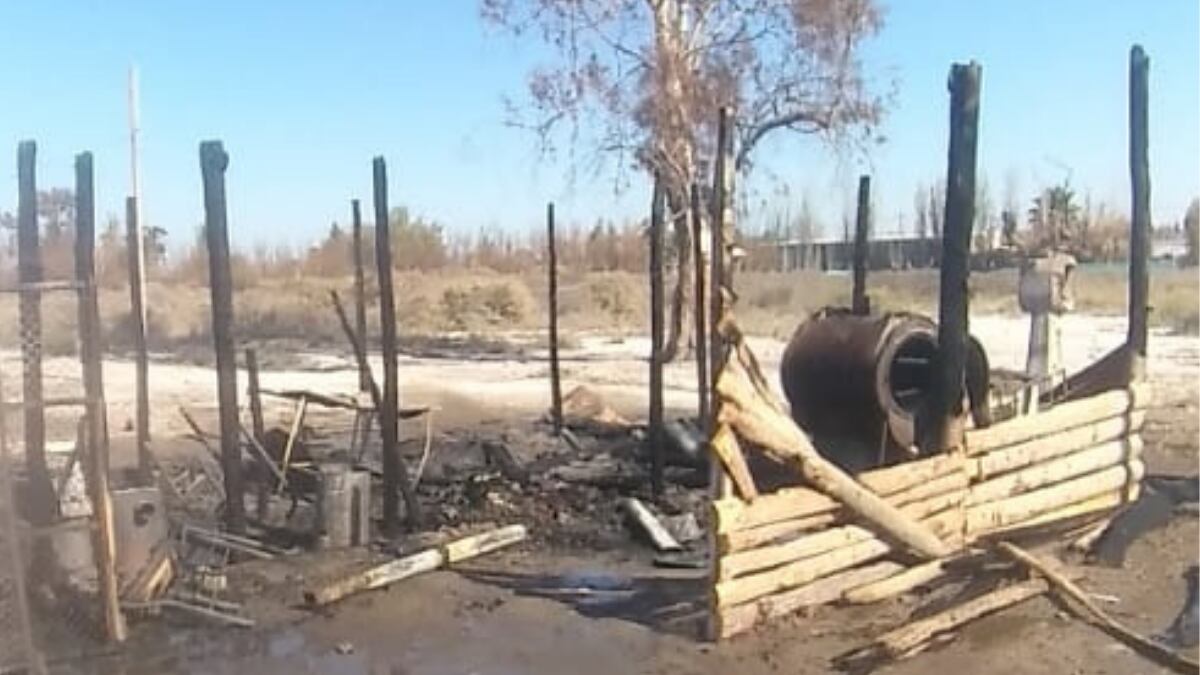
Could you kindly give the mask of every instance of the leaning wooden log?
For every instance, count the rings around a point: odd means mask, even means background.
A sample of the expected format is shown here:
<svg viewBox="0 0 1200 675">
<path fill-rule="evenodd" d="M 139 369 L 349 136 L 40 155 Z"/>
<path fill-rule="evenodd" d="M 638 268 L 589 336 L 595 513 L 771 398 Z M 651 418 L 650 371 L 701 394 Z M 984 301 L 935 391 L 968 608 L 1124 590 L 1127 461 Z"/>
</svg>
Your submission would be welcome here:
<svg viewBox="0 0 1200 675">
<path fill-rule="evenodd" d="M 657 550 L 661 552 L 676 551 L 682 550 L 682 546 L 640 500 L 631 497 L 622 500 L 621 505 L 627 514 L 643 531 Z"/>
<path fill-rule="evenodd" d="M 1200 663 L 1170 649 L 1133 631 L 1104 612 L 1071 579 L 1054 569 L 1054 565 L 1041 560 L 1009 542 L 999 542 L 996 547 L 1004 554 L 1046 579 L 1057 594 L 1068 598 L 1084 608 L 1091 619 L 1112 635 L 1123 641 L 1133 649 L 1178 672 L 1190 674 L 1200 673 Z"/>
<path fill-rule="evenodd" d="M 450 542 L 442 547 L 430 549 L 381 564 L 309 590 L 304 592 L 305 602 L 311 606 L 323 606 L 363 591 L 382 588 L 415 575 L 434 570 L 444 565 L 478 556 L 524 540 L 528 533 L 523 525 L 514 525 Z"/>
<path fill-rule="evenodd" d="M 988 502 L 1027 492 L 1068 479 L 1124 463 L 1140 455 L 1142 443 L 1138 436 L 1112 441 L 1033 465 L 971 486 L 967 493 L 966 504 L 970 505 Z"/>
<path fill-rule="evenodd" d="M 1135 459 L 1127 464 L 1119 465 L 1043 488 L 997 501 L 974 505 L 967 509 L 965 528 L 968 537 L 976 536 L 1019 523 L 1101 494 L 1124 488 L 1139 481 L 1144 472 L 1144 464 L 1139 460 Z"/>
<path fill-rule="evenodd" d="M 923 619 L 911 622 L 880 636 L 872 644 L 837 659 L 844 662 L 870 662 L 883 658 L 900 659 L 914 655 L 925 649 L 934 636 L 952 631 L 975 619 L 1011 606 L 1040 595 L 1047 591 L 1048 585 L 1043 579 L 1032 579 L 1003 587 Z"/>
<path fill-rule="evenodd" d="M 1147 384 L 1137 384 L 1125 389 L 1108 392 L 1089 398 L 1057 405 L 1044 412 L 996 424 L 990 427 L 966 432 L 967 453 L 974 455 L 1083 426 L 1143 409 L 1151 402 L 1151 390 Z"/>
<path fill-rule="evenodd" d="M 709 443 L 710 448 L 719 460 L 724 470 L 728 474 L 742 499 L 749 501 L 756 499 L 759 494 L 739 443 L 729 426 L 723 424 L 718 426 Z"/>
<path fill-rule="evenodd" d="M 1118 440 L 1136 435 L 1141 428 L 1145 418 L 1145 411 L 1136 411 L 1128 415 L 1122 415 L 1048 436 L 1041 437 L 988 452 L 977 457 L 975 461 L 978 477 L 986 478 L 1039 463 L 1049 459 L 1081 450 L 1106 442 Z"/>
<path fill-rule="evenodd" d="M 949 548 L 931 532 L 919 525 L 821 456 L 793 420 L 760 399 L 735 359 L 728 359 L 717 382 L 717 391 L 722 400 L 719 422 L 731 424 L 741 435 L 757 443 L 778 459 L 796 464 L 805 479 L 841 502 L 849 509 L 877 528 L 926 557 L 941 557 L 949 553 Z"/>
<path fill-rule="evenodd" d="M 756 624 L 766 620 L 789 615 L 808 607 L 815 607 L 836 601 L 848 590 L 894 575 L 904 568 L 898 563 L 890 561 L 881 561 L 876 563 L 847 570 L 815 581 L 795 589 L 783 592 L 741 605 L 721 610 L 717 617 L 717 638 L 723 639 L 749 630 Z"/>
</svg>

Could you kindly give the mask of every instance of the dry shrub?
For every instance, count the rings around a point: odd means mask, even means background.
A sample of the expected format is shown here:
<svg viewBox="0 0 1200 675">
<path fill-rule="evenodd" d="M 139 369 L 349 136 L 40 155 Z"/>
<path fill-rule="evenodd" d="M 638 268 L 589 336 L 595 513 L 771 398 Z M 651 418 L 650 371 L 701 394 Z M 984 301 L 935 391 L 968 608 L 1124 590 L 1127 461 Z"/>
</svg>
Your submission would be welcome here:
<svg viewBox="0 0 1200 675">
<path fill-rule="evenodd" d="M 510 329 L 524 327 L 535 313 L 536 303 L 528 287 L 519 280 L 503 279 L 495 281 L 486 281 L 481 283 L 453 284 L 443 290 L 439 302 L 442 328 L 457 331 L 474 330 L 486 327 Z"/>
</svg>

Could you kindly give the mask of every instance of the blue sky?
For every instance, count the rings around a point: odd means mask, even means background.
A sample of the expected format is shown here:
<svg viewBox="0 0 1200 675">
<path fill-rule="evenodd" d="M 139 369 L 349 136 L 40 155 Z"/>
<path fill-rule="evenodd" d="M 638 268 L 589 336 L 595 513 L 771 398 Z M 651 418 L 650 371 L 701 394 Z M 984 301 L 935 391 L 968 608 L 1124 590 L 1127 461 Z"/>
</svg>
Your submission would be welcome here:
<svg viewBox="0 0 1200 675">
<path fill-rule="evenodd" d="M 203 218 L 197 149 L 200 140 L 221 138 L 232 157 L 228 175 L 231 235 L 236 245 L 310 243 L 334 221 L 347 221 L 350 197 L 369 199 L 372 156 L 388 157 L 392 200 L 465 233 L 497 227 L 521 234 L 540 227 L 546 200 L 558 201 L 560 217 L 583 223 L 643 214 L 649 192 L 640 181 L 614 195 L 611 177 L 583 172 L 567 181 L 567 165 L 541 161 L 530 137 L 503 124 L 502 96 L 521 94 L 526 72 L 543 54 L 539 46 L 498 34 L 480 23 L 475 0 L 424 2 L 84 2 L 45 1 L 0 6 L 0 88 L 7 102 L 0 110 L 0 148 L 9 148 L 0 183 L 0 210 L 15 210 L 17 141 L 32 137 L 39 142 L 39 185 L 71 185 L 73 154 L 85 149 L 95 152 L 99 215 L 120 213 L 129 182 L 125 86 L 130 63 L 140 69 L 144 200 L 147 221 L 166 228 L 175 244 L 190 239 Z M 773 199 L 785 185 L 794 200 L 805 193 L 831 231 L 849 205 L 858 172 L 873 173 L 880 231 L 911 222 L 914 187 L 944 175 L 947 109 L 946 76 L 951 62 L 975 59 L 983 65 L 980 167 L 998 204 L 1010 188 L 1026 203 L 1038 186 L 1069 177 L 1080 193 L 1124 211 L 1128 201 L 1126 94 L 1128 47 L 1139 41 L 1151 56 L 1151 153 L 1155 219 L 1176 221 L 1200 187 L 1200 14 L 1196 0 L 1004 0 L 911 0 L 885 3 L 887 25 L 864 53 L 869 73 L 885 89 L 894 83 L 897 96 L 883 129 L 888 141 L 865 158 L 839 156 L 812 138 L 779 136 L 765 142 L 746 195 L 749 205 Z"/>
</svg>

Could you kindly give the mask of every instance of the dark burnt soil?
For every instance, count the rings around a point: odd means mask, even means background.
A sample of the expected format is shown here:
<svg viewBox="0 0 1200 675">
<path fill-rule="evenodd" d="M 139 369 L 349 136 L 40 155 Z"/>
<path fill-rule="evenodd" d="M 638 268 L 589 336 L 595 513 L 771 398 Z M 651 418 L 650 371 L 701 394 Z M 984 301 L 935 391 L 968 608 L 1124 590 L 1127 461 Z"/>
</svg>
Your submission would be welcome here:
<svg viewBox="0 0 1200 675">
<path fill-rule="evenodd" d="M 216 629 L 169 617 L 135 624 L 132 642 L 117 653 L 105 655 L 88 638 L 46 646 L 58 672 L 143 673 L 345 673 L 597 673 L 832 673 L 834 658 L 900 623 L 926 605 L 970 588 L 944 587 L 933 594 L 914 594 L 869 607 L 821 608 L 717 645 L 698 639 L 704 599 L 702 571 L 655 569 L 649 549 L 630 535 L 617 506 L 617 497 L 643 494 L 644 476 L 623 473 L 636 459 L 636 445 L 627 438 L 584 437 L 582 453 L 562 448 L 541 426 L 487 422 L 440 434 L 419 488 L 423 504 L 446 536 L 496 524 L 525 523 L 532 533 L 527 543 L 441 571 L 409 579 L 385 591 L 359 595 L 315 614 L 298 606 L 304 585 L 364 562 L 365 553 L 297 557 L 242 565 L 231 576 L 232 591 L 260 621 L 254 630 Z M 935 672 L 1004 673 L 1166 673 L 1044 596 L 979 620 L 927 652 L 905 661 L 879 665 L 874 672 L 907 675 Z M 1121 569 L 1088 566 L 1082 583 L 1115 618 L 1148 635 L 1170 624 L 1183 600 L 1183 572 L 1200 553 L 1200 525 L 1194 515 L 1182 515 L 1134 542 Z M 1182 401 L 1152 409 L 1144 432 L 1149 472 L 1193 476 L 1197 466 L 1197 397 L 1193 391 Z M 587 473 L 615 456 L 620 468 L 598 484 L 563 479 L 560 467 L 582 460 Z M 674 483 L 661 510 L 701 514 L 702 491 Z M 525 474 L 506 475 L 504 463 L 489 458 L 485 441 L 506 446 Z M 420 548 L 429 538 L 413 538 L 390 547 L 404 551 Z M 420 442 L 405 446 L 410 463 L 420 461 Z"/>
</svg>

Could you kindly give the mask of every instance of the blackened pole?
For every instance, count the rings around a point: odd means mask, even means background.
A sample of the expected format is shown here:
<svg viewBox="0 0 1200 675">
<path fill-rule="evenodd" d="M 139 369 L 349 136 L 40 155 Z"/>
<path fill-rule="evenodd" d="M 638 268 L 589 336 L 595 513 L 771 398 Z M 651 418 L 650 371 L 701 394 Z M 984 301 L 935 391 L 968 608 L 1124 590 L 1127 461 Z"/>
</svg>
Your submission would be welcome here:
<svg viewBox="0 0 1200 675">
<path fill-rule="evenodd" d="M 699 186 L 693 183 L 690 189 L 691 202 L 693 258 L 695 265 L 695 308 L 694 312 L 697 372 L 698 408 L 699 427 L 707 432 L 709 428 L 711 396 L 709 371 L 708 306 L 708 290 L 709 241 L 704 232 L 704 220 L 702 200 Z"/>
<path fill-rule="evenodd" d="M 973 63 L 952 65 L 949 86 L 951 97 L 947 184 L 940 279 L 937 374 L 935 398 L 935 451 L 961 446 L 968 322 L 968 302 L 969 256 L 974 208 L 981 70 L 979 65 Z"/>
<path fill-rule="evenodd" d="M 1150 183 L 1148 153 L 1148 85 L 1149 59 L 1140 45 L 1134 45 L 1130 54 L 1129 89 L 1129 155 L 1132 189 L 1132 201 L 1129 266 L 1129 314 L 1127 343 L 1130 350 L 1130 379 L 1141 379 L 1144 375 L 1148 343 L 1149 283 L 1148 261 L 1150 252 Z"/>
<path fill-rule="evenodd" d="M 204 189 L 205 227 L 209 264 L 209 280 L 212 309 L 212 325 L 217 371 L 221 455 L 226 497 L 225 512 L 226 527 L 233 533 L 242 533 L 245 527 L 244 487 L 240 444 L 236 376 L 236 358 L 233 333 L 232 279 L 229 255 L 225 185 L 225 172 L 228 165 L 228 156 L 219 140 L 200 143 L 200 159 Z"/>
<path fill-rule="evenodd" d="M 152 462 L 149 447 L 148 355 L 146 337 L 145 277 L 143 265 L 143 247 L 137 197 L 126 197 L 127 254 L 130 290 L 130 302 L 135 358 L 135 382 L 136 403 L 135 418 L 136 442 L 139 472 L 144 480 L 149 480 Z"/>
<path fill-rule="evenodd" d="M 660 179 L 656 174 L 654 182 L 649 231 L 650 319 L 651 340 L 650 353 L 648 430 L 647 439 L 652 462 L 651 481 L 654 495 L 661 494 L 663 486 L 663 356 L 664 326 L 663 305 L 664 295 L 662 255 L 664 218 L 664 190 Z"/>
<path fill-rule="evenodd" d="M 555 213 L 553 202 L 547 204 L 548 301 L 549 337 L 549 355 L 550 361 L 552 417 L 554 432 L 557 436 L 562 433 L 563 422 L 562 399 L 558 343 L 558 285 L 556 239 L 555 234 Z"/>
<path fill-rule="evenodd" d="M 852 310 L 855 315 L 866 315 L 870 313 L 869 297 L 866 293 L 866 284 L 869 248 L 870 200 L 870 176 L 864 175 L 859 177 L 856 219 L 856 224 L 853 257 L 853 277 Z"/>
<path fill-rule="evenodd" d="M 375 247 L 380 303 L 380 313 L 384 382 L 382 408 L 378 411 L 381 429 L 384 492 L 383 499 L 384 531 L 395 534 L 400 526 L 398 492 L 402 493 L 405 501 L 407 521 L 415 528 L 420 522 L 420 508 L 409 482 L 406 468 L 398 448 L 398 408 L 399 404 L 396 320 L 395 315 L 386 167 L 383 156 L 373 159 L 373 188 L 375 219 Z"/>
<path fill-rule="evenodd" d="M 352 233 L 354 276 L 355 326 L 358 337 L 365 345 L 367 340 L 367 329 L 363 243 L 360 203 L 358 199 L 353 199 L 351 203 L 352 211 Z M 359 369 L 359 390 L 363 392 L 369 392 L 371 376 L 369 370 Z"/>
<path fill-rule="evenodd" d="M 57 510 L 56 500 L 47 467 L 45 452 L 45 427 L 43 403 L 42 367 L 41 292 L 35 288 L 28 287 L 21 290 L 19 304 L 23 374 L 24 429 L 26 464 L 30 485 L 30 514 L 34 525 L 49 525 Z M 23 140 L 18 146 L 18 276 L 20 284 L 34 286 L 43 280 L 37 214 L 36 165 L 36 142 Z"/>
<path fill-rule="evenodd" d="M 80 341 L 80 355 L 86 404 L 86 428 L 83 464 L 95 522 L 93 546 L 107 637 L 114 642 L 123 642 L 128 634 L 119 603 L 119 592 L 116 574 L 116 547 L 112 503 L 109 488 L 109 443 L 103 387 L 101 337 L 94 264 L 95 218 L 93 161 L 91 153 L 82 153 L 76 156 L 76 182 L 75 189 L 76 209 L 75 272 L 78 285 L 78 329 Z"/>
</svg>

